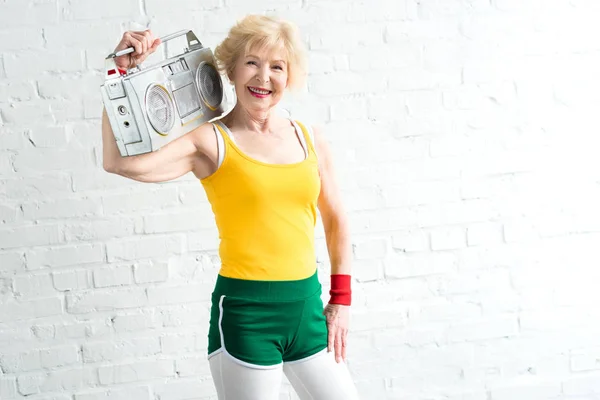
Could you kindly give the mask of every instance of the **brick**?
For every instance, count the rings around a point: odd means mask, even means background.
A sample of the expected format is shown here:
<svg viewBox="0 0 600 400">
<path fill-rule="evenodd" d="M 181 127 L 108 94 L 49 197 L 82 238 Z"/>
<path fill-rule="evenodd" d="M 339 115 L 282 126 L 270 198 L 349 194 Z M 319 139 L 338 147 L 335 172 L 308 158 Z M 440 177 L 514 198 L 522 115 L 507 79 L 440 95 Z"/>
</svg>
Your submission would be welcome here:
<svg viewBox="0 0 600 400">
<path fill-rule="evenodd" d="M 467 240 L 468 246 L 492 245 L 504 242 L 503 227 L 501 224 L 493 223 L 482 223 L 473 225 L 467 227 Z"/>
<path fill-rule="evenodd" d="M 468 294 L 472 294 L 475 292 L 490 293 L 506 291 L 512 289 L 512 284 L 510 272 L 507 269 L 499 268 L 493 269 L 472 270 L 462 271 L 455 275 L 448 275 L 440 286 L 440 293 L 445 295 Z"/>
<path fill-rule="evenodd" d="M 157 305 L 174 304 L 196 302 L 206 300 L 206 293 L 209 293 L 213 285 L 211 284 L 195 284 L 186 286 L 168 287 L 163 286 L 159 287 L 151 287 L 147 289 L 148 293 L 148 298 L 150 305 Z"/>
<path fill-rule="evenodd" d="M 32 298 L 33 297 L 49 297 L 56 294 L 56 292 L 53 286 L 52 279 L 50 274 L 42 274 L 40 275 L 33 275 L 18 277 L 14 278 L 14 285 L 15 295 L 18 297 Z"/>
<path fill-rule="evenodd" d="M 47 317 L 61 315 L 63 312 L 63 307 L 61 299 L 57 298 L 47 298 L 45 299 L 14 303 L 10 302 L 0 305 L 0 323 L 14 321 Z"/>
<path fill-rule="evenodd" d="M 122 216 L 120 217 L 109 217 L 101 219 L 86 218 L 82 221 L 65 222 L 63 229 L 66 241 L 70 243 L 79 241 L 83 242 L 104 241 L 110 239 L 133 236 L 136 232 L 137 220 Z"/>
<path fill-rule="evenodd" d="M 0 368 L 7 373 L 16 373 L 27 372 L 41 369 L 40 353 L 34 350 L 25 352 L 5 353 L 0 356 Z"/>
<path fill-rule="evenodd" d="M 19 387 L 19 391 L 24 394 L 21 387 L 21 381 L 27 387 L 26 392 L 31 393 L 42 392 L 40 393 L 63 391 L 73 392 L 85 389 L 91 386 L 97 385 L 97 378 L 93 369 L 68 369 L 66 370 L 59 370 L 33 376 L 18 378 Z"/>
<path fill-rule="evenodd" d="M 160 339 L 160 349 L 163 354 L 175 354 L 182 353 L 189 354 L 203 349 L 205 344 L 205 338 L 195 334 L 188 334 L 186 335 L 174 335 L 162 336 Z"/>
<path fill-rule="evenodd" d="M 581 396 L 594 395 L 600 393 L 600 374 L 596 372 L 581 376 L 576 376 L 570 377 L 565 380 L 562 385 L 563 393 L 570 396 Z"/>
<path fill-rule="evenodd" d="M 310 74 L 317 74 L 330 73 L 334 71 L 334 58 L 327 54 L 315 53 L 310 52 L 308 56 L 308 62 L 311 67 L 309 71 Z"/>
<path fill-rule="evenodd" d="M 29 141 L 37 148 L 55 148 L 66 147 L 69 141 L 69 137 L 65 127 L 61 126 L 57 127 L 50 127 L 46 126 L 44 127 L 34 127 L 29 133 Z"/>
<path fill-rule="evenodd" d="M 4 56 L 4 67 L 8 78 L 14 80 L 20 80 L 41 77 L 47 71 L 70 73 L 81 71 L 83 67 L 83 52 L 78 48 L 67 48 L 59 50 L 23 51 Z M 42 58 L 47 61 L 43 64 L 36 61 Z M 49 104 L 45 101 L 44 104 Z"/>
<path fill-rule="evenodd" d="M 17 221 L 19 214 L 20 208 L 15 206 L 8 206 L 0 205 L 0 224 L 4 224 L 13 223 Z"/>
<path fill-rule="evenodd" d="M 75 291 L 80 290 L 87 289 L 91 288 L 91 280 L 90 276 L 89 271 L 85 270 L 80 270 L 78 271 L 72 271 L 56 272 L 52 273 L 52 276 L 54 287 L 57 291 Z"/>
<path fill-rule="evenodd" d="M 176 361 L 176 369 L 178 376 L 182 377 L 193 376 L 205 375 L 210 374 L 209 364 L 205 362 L 205 357 L 200 356 L 198 357 L 194 357 L 178 358 Z"/>
<path fill-rule="evenodd" d="M 511 337 L 515 337 L 519 332 L 519 327 L 516 317 L 497 317 L 480 321 L 466 322 L 450 326 L 447 339 L 451 342 L 474 341 L 498 338 Z"/>
<path fill-rule="evenodd" d="M 183 247 L 183 238 L 177 235 L 173 236 L 144 236 L 132 239 L 108 242 L 107 246 L 108 262 L 119 261 L 124 261 L 137 260 L 143 258 L 151 258 L 171 255 L 176 254 L 181 254 Z"/>
<path fill-rule="evenodd" d="M 426 90 L 418 90 L 416 91 L 411 91 L 404 93 L 405 97 L 406 109 L 410 116 L 419 117 L 423 118 L 432 115 L 438 114 L 443 111 L 442 102 L 442 97 L 438 91 Z"/>
<path fill-rule="evenodd" d="M 141 358 L 156 355 L 161 352 L 161 346 L 158 338 L 142 338 L 138 337 L 133 340 L 114 341 L 83 344 L 83 360 L 85 363 L 110 362 L 120 361 L 124 359 L 133 358 Z"/>
<path fill-rule="evenodd" d="M 181 212 L 166 214 L 160 214 L 144 217 L 144 233 L 150 233 L 186 232 L 192 230 L 213 228 L 215 226 L 214 217 L 212 212 L 208 207 L 203 209 L 186 212 Z"/>
<path fill-rule="evenodd" d="M 102 214 L 102 208 L 99 200 L 95 199 L 64 199 L 60 200 L 48 202 L 23 204 L 23 208 L 24 218 L 30 220 L 38 220 L 64 218 L 92 217 Z"/>
<path fill-rule="evenodd" d="M 0 176 L 4 175 L 6 176 L 10 176 L 15 175 L 14 161 L 14 157 L 12 154 L 8 153 L 3 153 L 1 154 L 0 154 L 2 157 L 0 163 Z"/>
<path fill-rule="evenodd" d="M 93 291 L 72 293 L 68 293 L 66 298 L 67 304 L 67 309 L 68 313 L 75 314 L 87 313 L 97 311 L 107 311 L 132 308 L 144 307 L 148 302 L 145 291 L 140 288 L 132 288 L 130 289 L 123 289 L 108 291 Z"/>
<path fill-rule="evenodd" d="M 83 265 L 91 263 L 102 262 L 105 258 L 103 245 L 99 244 L 81 244 L 73 246 L 65 246 L 50 248 L 43 248 L 27 251 L 27 268 L 33 270 L 45 267 L 62 267 L 74 265 Z"/>
<path fill-rule="evenodd" d="M 142 283 L 147 283 L 166 282 L 169 276 L 168 265 L 163 263 L 154 264 L 146 263 L 140 263 L 134 266 L 134 274 L 135 282 L 139 284 Z"/>
<path fill-rule="evenodd" d="M 358 23 L 354 25 L 344 24 L 331 26 L 322 31 L 316 31 L 310 35 L 309 46 L 310 50 L 325 50 L 346 51 L 355 49 L 358 46 L 370 46 L 383 44 L 383 31 L 380 24 L 374 24 L 370 23 L 360 24 Z"/>
<path fill-rule="evenodd" d="M 425 204 L 438 204 L 441 202 L 447 202 L 458 201 L 460 198 L 460 192 L 458 187 L 455 182 L 449 181 L 433 181 L 429 182 L 415 182 L 406 184 L 399 186 L 389 186 L 383 190 L 386 205 L 390 207 L 397 207 L 418 205 Z"/>
<path fill-rule="evenodd" d="M 25 145 L 25 137 L 24 133 L 20 130 L 16 129 L 11 129 L 4 127 L 0 129 L 0 150 L 17 150 L 22 149 Z M 5 88 L 9 86 L 4 87 L 0 84 L 0 96 L 5 95 L 2 97 L 9 97 L 8 91 Z"/>
<path fill-rule="evenodd" d="M 340 120 L 363 119 L 367 118 L 367 111 L 366 100 L 361 98 L 356 99 L 354 98 L 350 98 L 332 102 L 331 107 L 331 121 Z"/>
<path fill-rule="evenodd" d="M 196 379 L 188 381 L 181 381 L 179 382 L 175 381 L 158 385 L 155 390 L 161 400 L 174 400 L 188 398 L 192 398 L 199 393 L 209 393 L 213 391 L 214 385 L 210 380 L 203 380 Z"/>
<path fill-rule="evenodd" d="M 24 342 L 30 341 L 33 337 L 32 332 L 28 327 L 27 329 L 20 327 L 22 328 L 2 328 L 0 331 L 0 343 L 8 343 L 22 341 L 26 341 Z"/>
<path fill-rule="evenodd" d="M 18 271 L 23 271 L 25 268 L 25 260 L 22 253 L 16 252 L 6 252 L 4 253 L 0 253 L 0 276 L 5 273 L 13 272 Z"/>
<path fill-rule="evenodd" d="M 180 305 L 173 305 L 166 307 L 161 307 L 160 312 L 160 318 L 164 327 L 192 327 L 196 330 L 201 326 L 208 328 L 205 324 L 209 317 L 210 305 L 206 302 L 199 303 L 195 303 Z M 202 299 L 208 301 L 208 298 Z"/>
<path fill-rule="evenodd" d="M 209 251 L 214 253 L 218 250 L 219 246 L 219 241 L 218 234 L 213 230 L 206 230 L 198 232 L 192 232 L 187 235 L 188 251 L 191 252 Z"/>
<path fill-rule="evenodd" d="M 395 74 L 390 77 L 389 82 L 389 88 L 395 91 L 433 90 L 432 89 L 458 86 L 461 82 L 461 71 L 458 69 L 454 70 L 450 69 L 443 71 L 437 71 L 417 70 L 410 68 L 403 68 L 398 70 Z"/>
<path fill-rule="evenodd" d="M 392 248 L 397 251 L 408 252 L 416 252 L 425 251 L 429 250 L 429 237 L 426 232 L 419 230 L 411 230 L 393 234 L 392 239 Z"/>
<path fill-rule="evenodd" d="M 91 151 L 79 151 L 75 152 L 68 150 L 47 148 L 49 149 L 38 149 L 16 154 L 14 166 L 18 173 L 27 173 L 54 170 L 78 169 L 80 170 L 94 167 L 93 155 Z"/>
<path fill-rule="evenodd" d="M 149 191 L 145 190 L 138 193 L 127 193 L 106 195 L 102 199 L 102 203 L 104 208 L 104 212 L 108 215 L 112 215 L 118 213 L 127 213 L 136 212 L 147 210 L 163 210 L 178 205 L 179 201 L 177 191 L 175 187 L 168 187 Z"/>
<path fill-rule="evenodd" d="M 0 31 L 0 51 L 5 52 L 20 51 L 26 49 L 41 49 L 43 45 L 43 30 L 39 27 L 26 27 Z"/>
<path fill-rule="evenodd" d="M 524 220 L 514 220 L 503 224 L 503 233 L 504 239 L 507 243 L 518 242 L 525 242 L 535 240 L 540 236 L 536 228 L 531 222 Z"/>
<path fill-rule="evenodd" d="M 152 400 L 152 398 L 149 387 L 133 387 L 131 388 L 114 388 L 107 391 L 96 391 L 92 393 L 85 393 L 75 394 L 75 400 Z"/>
<path fill-rule="evenodd" d="M 119 315 L 113 318 L 113 324 L 114 330 L 118 333 L 141 331 L 145 331 L 150 329 L 154 329 L 161 326 L 159 317 L 153 313 L 142 313 L 144 314 L 126 315 Z"/>
<path fill-rule="evenodd" d="M 96 338 L 100 339 L 104 338 L 108 335 L 112 334 L 112 330 L 110 326 L 109 322 L 101 320 L 92 320 L 88 321 L 73 323 L 67 323 L 57 324 L 53 326 L 55 338 L 60 341 L 69 340 L 92 339 Z"/>
<path fill-rule="evenodd" d="M 60 242 L 60 233 L 57 225 L 35 225 L 33 226 L 26 226 L 11 228 L 0 229 L 0 241 L 1 245 L 0 250 L 21 247 L 52 245 Z"/>
<path fill-rule="evenodd" d="M 94 287 L 99 288 L 114 286 L 118 286 L 129 285 L 133 283 L 132 266 L 130 265 L 122 265 L 120 266 L 114 266 L 98 269 L 93 271 L 93 275 Z"/>
<path fill-rule="evenodd" d="M 78 346 L 70 345 L 68 346 L 63 346 L 44 350 L 40 350 L 40 354 L 41 364 L 43 368 L 47 368 L 62 367 L 74 364 L 80 364 L 81 360 L 79 356 L 79 350 Z"/>
<path fill-rule="evenodd" d="M 454 255 L 447 253 L 434 253 L 430 254 L 412 253 L 404 254 L 398 253 L 391 257 L 385 260 L 385 274 L 388 279 L 399 278 L 404 278 L 429 275 L 444 274 L 456 268 L 457 260 Z"/>
<path fill-rule="evenodd" d="M 442 227 L 438 228 L 432 229 L 430 233 L 431 237 L 431 247 L 433 251 L 442 250 L 448 250 L 462 248 L 466 246 L 466 233 L 464 228 L 460 227 Z"/>
<path fill-rule="evenodd" d="M 159 361 L 138 362 L 140 363 L 108 366 L 98 368 L 99 383 L 103 385 L 110 385 L 126 383 L 130 383 L 147 380 L 174 377 L 175 373 L 174 366 L 174 361 L 168 360 L 157 360 Z"/>
<path fill-rule="evenodd" d="M 0 377 L 0 397 L 4 400 L 17 400 L 17 392 L 16 377 Z"/>
<path fill-rule="evenodd" d="M 350 95 L 368 92 L 371 93 L 378 93 L 384 90 L 386 85 L 385 79 L 377 75 L 370 75 L 366 77 L 353 72 L 342 71 L 324 75 L 314 75 L 310 77 L 308 83 L 309 91 L 316 95 L 326 97 Z"/>
<path fill-rule="evenodd" d="M 575 372 L 588 371 L 600 370 L 600 348 L 591 349 L 572 351 L 570 355 L 570 359 L 571 371 Z"/>
<path fill-rule="evenodd" d="M 17 102 L 25 102 L 32 101 L 35 97 L 35 88 L 33 84 L 29 82 L 8 82 L 0 85 L 0 96 L 5 99 L 10 100 Z M 2 65 L 0 62 L 0 66 Z"/>
<path fill-rule="evenodd" d="M 54 51 L 59 51 L 56 49 L 66 48 L 77 49 L 92 48 L 101 46 L 107 48 L 112 49 L 118 42 L 123 33 L 118 22 L 114 21 L 97 21 L 75 22 L 68 21 L 59 25 L 49 26 L 44 29 L 46 40 L 50 49 Z M 82 30 L 86 28 L 86 35 L 73 35 L 72 32 Z M 85 1 L 79 1 L 78 4 L 83 5 Z"/>
<path fill-rule="evenodd" d="M 357 241 L 352 244 L 353 250 L 354 255 L 357 260 L 374 259 L 379 259 L 385 257 L 388 251 L 389 245 L 389 241 L 385 239 L 381 238 L 375 238 L 370 240 L 363 240 Z"/>
<path fill-rule="evenodd" d="M 97 19 L 100 14 L 104 18 L 121 18 L 125 17 L 133 19 L 138 16 L 140 12 L 139 3 L 134 0 L 121 1 L 115 0 L 110 0 L 105 3 L 104 7 L 97 5 L 91 5 L 83 0 L 75 0 L 69 3 L 69 7 L 65 9 L 65 14 L 64 16 L 66 20 L 89 20 L 93 21 Z"/>
<path fill-rule="evenodd" d="M 510 387 L 496 388 L 491 390 L 491 399 L 496 400 L 518 399 L 523 400 L 543 400 L 553 398 L 558 398 L 562 393 L 561 387 L 560 383 L 549 383 L 551 382 L 543 384 L 517 385 Z"/>
<path fill-rule="evenodd" d="M 428 144 L 426 140 L 418 137 L 404 137 L 393 140 L 383 140 L 377 143 L 370 142 L 363 145 L 363 150 L 356 155 L 356 160 L 360 163 L 367 163 L 372 161 L 373 154 L 376 154 L 378 159 L 383 162 L 392 162 L 403 161 L 413 159 L 418 159 L 424 157 L 428 151 Z"/>
<path fill-rule="evenodd" d="M 35 176 L 20 177 L 19 179 L 0 179 L 0 195 L 9 199 L 14 200 L 22 201 L 22 199 L 35 200 L 46 200 L 50 196 L 64 195 L 64 193 L 71 191 L 71 178 L 66 174 L 57 172 L 50 174 L 40 173 Z"/>
</svg>

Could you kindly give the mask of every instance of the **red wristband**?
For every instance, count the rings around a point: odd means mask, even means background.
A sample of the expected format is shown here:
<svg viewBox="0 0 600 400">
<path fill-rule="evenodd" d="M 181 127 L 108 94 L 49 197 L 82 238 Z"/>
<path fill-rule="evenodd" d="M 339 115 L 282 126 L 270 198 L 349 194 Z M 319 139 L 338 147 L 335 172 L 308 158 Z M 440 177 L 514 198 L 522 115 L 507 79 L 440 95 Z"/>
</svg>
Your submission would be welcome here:
<svg viewBox="0 0 600 400">
<path fill-rule="evenodd" d="M 331 304 L 337 304 L 351 306 L 351 276 L 342 274 L 332 274 L 331 277 L 330 301 L 328 302 Z"/>
</svg>

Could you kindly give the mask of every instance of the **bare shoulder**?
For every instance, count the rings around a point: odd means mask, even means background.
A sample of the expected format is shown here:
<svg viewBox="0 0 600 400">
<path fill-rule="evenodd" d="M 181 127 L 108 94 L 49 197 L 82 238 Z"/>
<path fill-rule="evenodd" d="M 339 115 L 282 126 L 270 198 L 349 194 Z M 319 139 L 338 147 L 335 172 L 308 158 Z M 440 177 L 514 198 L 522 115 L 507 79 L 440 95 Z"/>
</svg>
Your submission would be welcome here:
<svg viewBox="0 0 600 400">
<path fill-rule="evenodd" d="M 314 145 L 317 155 L 319 159 L 319 164 L 323 167 L 327 166 L 331 160 L 330 151 L 330 147 L 324 133 L 324 129 L 321 124 L 311 125 L 314 136 Z"/>
<path fill-rule="evenodd" d="M 216 154 L 217 150 L 217 145 L 212 123 L 207 122 L 201 125 L 190 132 L 191 138 L 199 152 L 203 155 L 210 157 L 213 153 Z"/>
<path fill-rule="evenodd" d="M 216 171 L 218 163 L 218 150 L 216 137 L 211 123 L 204 123 L 189 133 L 194 144 L 197 150 L 198 157 L 193 161 L 192 171 L 197 178 L 202 179 Z"/>
</svg>

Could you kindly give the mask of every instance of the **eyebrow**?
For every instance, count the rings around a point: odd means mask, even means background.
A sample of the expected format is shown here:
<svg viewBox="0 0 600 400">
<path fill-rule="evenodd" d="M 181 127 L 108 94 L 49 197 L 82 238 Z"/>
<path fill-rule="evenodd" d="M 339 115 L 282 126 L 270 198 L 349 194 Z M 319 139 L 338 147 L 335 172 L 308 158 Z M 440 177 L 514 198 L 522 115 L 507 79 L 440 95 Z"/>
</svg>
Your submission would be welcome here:
<svg viewBox="0 0 600 400">
<path fill-rule="evenodd" d="M 246 57 L 252 57 L 260 60 L 260 58 L 258 56 L 250 54 L 246 55 Z M 272 60 L 272 62 L 281 62 L 285 64 L 286 64 L 286 61 L 284 60 Z"/>
</svg>

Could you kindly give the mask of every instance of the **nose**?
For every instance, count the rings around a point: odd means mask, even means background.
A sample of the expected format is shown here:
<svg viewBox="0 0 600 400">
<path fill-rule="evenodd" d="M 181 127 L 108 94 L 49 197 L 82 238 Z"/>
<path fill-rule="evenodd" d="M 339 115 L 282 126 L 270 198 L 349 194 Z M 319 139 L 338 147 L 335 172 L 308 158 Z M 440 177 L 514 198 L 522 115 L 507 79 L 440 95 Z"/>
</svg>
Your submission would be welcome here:
<svg viewBox="0 0 600 400">
<path fill-rule="evenodd" d="M 260 82 L 267 83 L 270 81 L 270 74 L 271 72 L 269 67 L 267 66 L 262 66 L 257 72 L 257 78 Z"/>
</svg>

